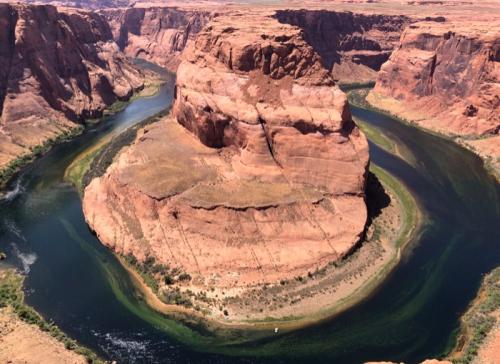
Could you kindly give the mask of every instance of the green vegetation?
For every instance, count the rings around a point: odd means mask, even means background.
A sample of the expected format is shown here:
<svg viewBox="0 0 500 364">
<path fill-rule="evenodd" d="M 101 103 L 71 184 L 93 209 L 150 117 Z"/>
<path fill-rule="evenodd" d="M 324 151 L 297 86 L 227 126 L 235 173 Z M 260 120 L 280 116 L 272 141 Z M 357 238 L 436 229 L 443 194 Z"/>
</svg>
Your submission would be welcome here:
<svg viewBox="0 0 500 364">
<path fill-rule="evenodd" d="M 462 318 L 462 324 L 463 338 L 465 342 L 461 350 L 457 351 L 456 357 L 452 356 L 453 362 L 459 364 L 471 363 L 476 356 L 481 345 L 489 333 L 495 325 L 497 319 L 491 314 L 500 309 L 500 266 L 484 277 L 477 299 L 472 304 L 470 308 Z"/>
<path fill-rule="evenodd" d="M 411 194 L 403 184 L 393 176 L 380 167 L 372 163 L 370 166 L 370 171 L 375 174 L 382 183 L 384 188 L 394 193 L 397 197 L 401 205 L 402 217 L 402 225 L 398 238 L 395 242 L 395 247 L 400 248 L 409 241 L 415 227 L 418 223 L 419 217 L 418 218 L 419 210 L 416 202 Z"/>
<path fill-rule="evenodd" d="M 374 87 L 376 82 L 374 81 L 366 81 L 368 82 L 364 82 L 344 83 L 339 83 L 339 86 L 342 91 L 346 92 L 359 89 L 365 89 L 372 88 Z"/>
<path fill-rule="evenodd" d="M 82 126 L 77 126 L 77 127 L 67 130 L 53 138 L 47 139 L 41 144 L 30 148 L 30 151 L 20 156 L 13 160 L 2 169 L 0 169 L 0 190 L 4 188 L 9 181 L 13 178 L 20 169 L 32 162 L 36 158 L 42 155 L 52 148 L 52 146 L 67 141 L 82 132 L 83 128 Z"/>
<path fill-rule="evenodd" d="M 372 142 L 378 145 L 378 146 L 391 153 L 396 153 L 396 144 L 379 130 L 379 129 L 366 122 L 362 121 L 361 119 L 353 118 L 356 124 L 365 134 Z"/>
<path fill-rule="evenodd" d="M 69 181 L 77 188 L 79 192 L 83 192 L 84 188 L 90 183 L 92 179 L 103 175 L 116 156 L 122 148 L 129 145 L 135 140 L 138 130 L 143 127 L 158 120 L 166 114 L 166 112 L 161 112 L 156 115 L 149 118 L 129 128 L 117 136 L 111 139 L 107 138 L 101 140 L 96 144 L 90 147 L 76 158 L 67 169 L 65 173 L 65 180 Z"/>
<path fill-rule="evenodd" d="M 191 276 L 187 273 L 182 271 L 176 267 L 172 268 L 167 265 L 156 263 L 155 257 L 149 256 L 142 262 L 138 261 L 132 254 L 130 254 L 123 257 L 126 263 L 133 267 L 135 271 L 137 271 L 146 284 L 156 293 L 158 293 L 160 281 L 168 285 L 180 282 L 186 282 L 191 280 Z"/>
<path fill-rule="evenodd" d="M 54 323 L 50 323 L 46 321 L 31 307 L 24 303 L 24 295 L 22 288 L 24 277 L 12 270 L 7 270 L 0 273 L 0 307 L 5 307 L 10 306 L 21 320 L 29 324 L 37 325 L 43 331 L 48 333 L 59 341 L 64 344 L 66 349 L 71 350 L 85 357 L 88 363 L 106 363 L 97 356 L 97 355 L 87 348 L 81 346 L 75 341 L 62 332 Z"/>
<path fill-rule="evenodd" d="M 160 294 L 160 284 L 163 283 L 169 286 L 171 286 L 176 283 L 186 282 L 191 280 L 191 276 L 187 273 L 182 271 L 178 268 L 171 268 L 167 265 L 156 263 L 155 257 L 149 256 L 142 262 L 138 261 L 133 255 L 130 254 L 123 257 L 124 261 L 138 273 L 145 284 L 150 287 L 160 300 L 167 304 L 175 304 L 189 308 L 193 308 L 193 303 L 189 296 L 195 296 L 189 289 L 187 292 L 182 292 L 179 287 L 174 287 L 163 289 Z"/>
</svg>

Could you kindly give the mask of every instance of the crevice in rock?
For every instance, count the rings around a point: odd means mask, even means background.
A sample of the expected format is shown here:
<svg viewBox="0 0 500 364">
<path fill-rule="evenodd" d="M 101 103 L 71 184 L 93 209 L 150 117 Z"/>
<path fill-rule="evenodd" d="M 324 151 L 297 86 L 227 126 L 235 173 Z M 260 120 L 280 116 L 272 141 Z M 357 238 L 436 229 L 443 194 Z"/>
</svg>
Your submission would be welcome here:
<svg viewBox="0 0 500 364">
<path fill-rule="evenodd" d="M 261 126 L 264 133 L 266 142 L 271 156 L 278 167 L 283 168 L 281 164 L 277 159 L 274 151 L 271 138 L 266 128 L 266 123 L 264 119 L 262 119 L 259 115 L 258 121 Z"/>
</svg>

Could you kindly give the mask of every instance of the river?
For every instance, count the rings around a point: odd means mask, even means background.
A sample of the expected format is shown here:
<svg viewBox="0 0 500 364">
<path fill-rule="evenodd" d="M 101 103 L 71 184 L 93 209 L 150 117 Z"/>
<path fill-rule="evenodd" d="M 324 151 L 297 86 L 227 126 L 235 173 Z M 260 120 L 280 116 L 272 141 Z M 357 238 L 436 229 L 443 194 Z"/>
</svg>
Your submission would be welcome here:
<svg viewBox="0 0 500 364">
<path fill-rule="evenodd" d="M 450 141 L 429 134 L 375 112 L 353 108 L 353 115 L 379 129 L 403 151 L 404 160 L 370 143 L 371 160 L 403 181 L 424 210 L 427 220 L 422 233 L 405 253 L 401 263 L 384 283 L 368 299 L 337 317 L 304 329 L 256 340 L 242 332 L 226 341 L 213 337 L 196 324 L 188 325 L 162 316 L 145 305 L 126 272 L 111 253 L 102 246 L 85 224 L 78 192 L 63 180 L 64 171 L 76 156 L 108 135 L 117 134 L 134 124 L 166 108 L 173 102 L 173 77 L 156 96 L 133 101 L 126 109 L 90 127 L 81 135 L 66 143 L 57 146 L 22 172 L 9 186 L 14 192 L 0 202 L 0 250 L 8 253 L 7 264 L 16 266 L 26 274 L 25 288 L 27 302 L 47 319 L 55 322 L 63 331 L 105 358 L 125 363 L 310 363 L 323 362 L 358 363 L 368 360 L 388 360 L 412 363 L 425 358 L 443 355 L 453 345 L 459 324 L 459 318 L 475 295 L 483 275 L 500 264 L 500 187 L 487 173 L 479 158 Z"/>
</svg>

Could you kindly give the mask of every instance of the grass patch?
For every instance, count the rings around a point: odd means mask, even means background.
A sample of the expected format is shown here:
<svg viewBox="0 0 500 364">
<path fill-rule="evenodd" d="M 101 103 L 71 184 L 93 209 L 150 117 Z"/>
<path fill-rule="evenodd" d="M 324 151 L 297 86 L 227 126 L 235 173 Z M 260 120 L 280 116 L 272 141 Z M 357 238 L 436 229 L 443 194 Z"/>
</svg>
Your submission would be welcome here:
<svg viewBox="0 0 500 364">
<path fill-rule="evenodd" d="M 375 174 L 380 181 L 381 181 L 385 188 L 393 192 L 397 197 L 401 205 L 402 219 L 402 224 L 399 236 L 395 243 L 396 248 L 400 248 L 411 239 L 410 237 L 418 220 L 418 207 L 414 198 L 402 183 L 382 168 L 372 163 L 370 166 L 370 171 Z"/>
<path fill-rule="evenodd" d="M 0 272 L 0 307 L 5 307 L 10 306 L 18 317 L 26 323 L 38 326 L 42 331 L 46 332 L 63 344 L 67 350 L 71 350 L 85 357 L 88 363 L 106 363 L 89 349 L 80 345 L 74 340 L 70 338 L 64 333 L 54 324 L 46 321 L 30 306 L 24 304 L 24 293 L 22 287 L 24 279 L 25 278 L 11 269 Z"/>
<path fill-rule="evenodd" d="M 478 296 L 473 302 L 468 310 L 462 318 L 462 334 L 458 341 L 463 343 L 462 348 L 455 348 L 455 352 L 451 356 L 452 362 L 459 364 L 464 364 L 473 362 L 482 344 L 487 336 L 496 324 L 496 318 L 491 314 L 500 308 L 500 267 L 498 267 L 484 277 Z"/>
<path fill-rule="evenodd" d="M 69 140 L 75 136 L 80 134 L 83 130 L 83 126 L 78 126 L 65 131 L 55 137 L 47 139 L 41 144 L 30 148 L 30 151 L 18 157 L 7 164 L 4 168 L 0 170 L 0 190 L 4 189 L 9 181 L 24 167 L 35 160 L 38 157 L 44 154 L 51 149 L 52 146 Z"/>
<path fill-rule="evenodd" d="M 94 178 L 102 176 L 113 161 L 115 157 L 123 147 L 130 145 L 135 139 L 139 129 L 149 124 L 160 120 L 169 111 L 163 111 L 127 129 L 112 139 L 106 138 L 102 139 L 96 144 L 90 147 L 77 157 L 65 171 L 65 180 L 72 183 L 78 190 L 81 194 L 90 181 Z"/>
</svg>

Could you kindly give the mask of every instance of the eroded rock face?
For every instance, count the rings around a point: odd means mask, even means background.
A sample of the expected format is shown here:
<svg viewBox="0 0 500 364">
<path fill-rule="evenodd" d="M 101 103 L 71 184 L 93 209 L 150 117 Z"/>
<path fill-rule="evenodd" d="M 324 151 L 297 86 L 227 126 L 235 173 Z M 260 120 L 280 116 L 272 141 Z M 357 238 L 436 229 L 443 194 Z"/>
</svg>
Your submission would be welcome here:
<svg viewBox="0 0 500 364">
<path fill-rule="evenodd" d="M 177 267 L 193 276 L 191 284 L 197 287 L 250 287 L 306 274 L 339 259 L 352 250 L 362 236 L 367 217 L 364 199 L 365 174 L 368 166 L 368 148 L 366 139 L 352 122 L 346 97 L 334 84 L 320 57 L 304 39 L 300 29 L 266 16 L 234 14 L 215 18 L 187 49 L 177 75 L 176 99 L 172 117 L 147 127 L 131 147 L 127 148 L 103 176 L 92 181 L 85 191 L 84 208 L 86 219 L 103 243 L 119 253 L 132 254 L 142 261 L 149 256 L 171 267 Z"/>
<path fill-rule="evenodd" d="M 476 25 L 430 22 L 419 22 L 407 28 L 401 38 L 400 45 L 380 71 L 374 92 L 383 97 L 389 97 L 401 102 L 409 118 L 426 127 L 450 135 L 469 135 L 474 136 L 498 134 L 500 126 L 500 29 L 496 23 L 484 24 L 484 30 L 479 31 Z"/>
<path fill-rule="evenodd" d="M 299 26 L 304 32 L 304 36 L 307 41 L 322 58 L 326 67 L 333 70 L 334 77 L 343 81 L 368 80 L 376 78 L 376 72 L 388 58 L 396 45 L 404 28 L 412 21 L 408 16 L 364 14 L 358 14 L 350 12 L 340 12 L 325 10 L 278 10 L 275 15 L 279 22 Z"/>
<path fill-rule="evenodd" d="M 213 12 L 200 10 L 184 10 L 172 7 L 137 7 L 139 8 L 115 9 L 109 9 L 101 11 L 108 21 L 112 29 L 114 38 L 122 51 L 132 57 L 140 57 L 175 71 L 180 61 L 180 54 L 189 40 L 193 39 L 206 23 L 217 14 Z"/>
<path fill-rule="evenodd" d="M 28 152 L 31 148 L 74 128 L 85 118 L 100 116 L 105 108 L 120 99 L 126 99 L 131 96 L 133 90 L 142 87 L 142 77 L 139 71 L 132 67 L 119 51 L 106 22 L 101 16 L 89 12 L 68 10 L 58 10 L 52 6 L 31 6 L 0 4 L 0 167 L 4 166 L 20 155 Z"/>
</svg>

